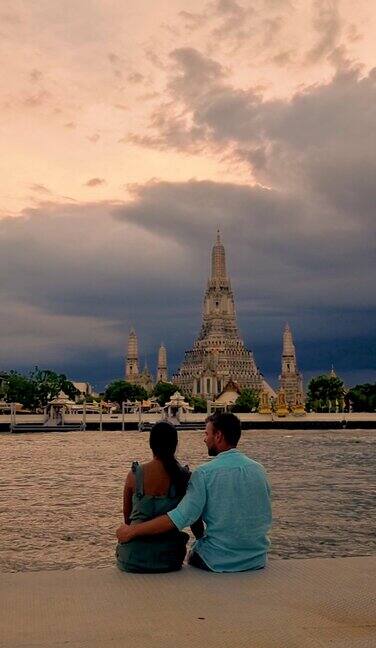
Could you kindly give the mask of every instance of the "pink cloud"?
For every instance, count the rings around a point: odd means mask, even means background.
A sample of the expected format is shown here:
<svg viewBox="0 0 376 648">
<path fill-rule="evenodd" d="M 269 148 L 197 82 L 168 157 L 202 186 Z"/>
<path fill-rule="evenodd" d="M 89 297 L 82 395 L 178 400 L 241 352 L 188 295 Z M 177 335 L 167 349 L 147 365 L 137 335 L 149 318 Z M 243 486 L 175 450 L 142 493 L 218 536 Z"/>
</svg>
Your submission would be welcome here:
<svg viewBox="0 0 376 648">
<path fill-rule="evenodd" d="M 88 180 L 85 184 L 85 186 L 91 187 L 95 187 L 100 186 L 106 184 L 106 183 L 105 179 L 96 177 Z"/>
</svg>

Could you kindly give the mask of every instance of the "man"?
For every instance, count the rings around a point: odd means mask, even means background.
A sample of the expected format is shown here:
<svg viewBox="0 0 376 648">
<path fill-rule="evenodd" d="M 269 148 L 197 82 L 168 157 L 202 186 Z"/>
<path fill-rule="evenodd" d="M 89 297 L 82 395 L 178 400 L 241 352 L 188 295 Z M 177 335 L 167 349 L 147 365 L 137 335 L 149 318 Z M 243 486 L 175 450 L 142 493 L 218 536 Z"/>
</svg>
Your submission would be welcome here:
<svg viewBox="0 0 376 648">
<path fill-rule="evenodd" d="M 224 413 L 211 415 L 207 420 L 205 438 L 209 456 L 215 457 L 212 461 L 200 466 L 192 473 L 186 494 L 176 508 L 166 514 L 143 523 L 131 525 L 122 525 L 117 531 L 118 542 L 127 542 L 137 537 L 167 532 L 175 527 L 180 531 L 202 517 L 206 527 L 204 535 L 194 543 L 189 559 L 191 565 L 210 571 L 219 572 L 234 572 L 261 568 L 265 566 L 269 544 L 267 534 L 271 525 L 271 513 L 270 490 L 264 468 L 258 463 L 250 459 L 236 449 L 241 433 L 240 421 L 233 413 Z"/>
</svg>

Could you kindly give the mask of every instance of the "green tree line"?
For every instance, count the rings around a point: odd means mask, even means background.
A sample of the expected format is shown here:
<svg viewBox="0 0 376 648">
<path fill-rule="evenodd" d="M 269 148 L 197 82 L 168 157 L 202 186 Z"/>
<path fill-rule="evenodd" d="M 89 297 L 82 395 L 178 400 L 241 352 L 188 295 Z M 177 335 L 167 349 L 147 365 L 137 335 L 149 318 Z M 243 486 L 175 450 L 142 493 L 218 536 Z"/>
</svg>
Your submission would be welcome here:
<svg viewBox="0 0 376 648">
<path fill-rule="evenodd" d="M 64 374 L 59 374 L 50 370 L 42 370 L 37 367 L 30 374 L 26 376 L 16 371 L 3 372 L 1 375 L 0 397 L 8 403 L 16 402 L 20 403 L 28 410 L 34 411 L 44 408 L 50 400 L 57 396 L 60 391 L 63 391 L 69 398 L 74 399 L 79 393 L 71 381 L 70 382 Z"/>
<path fill-rule="evenodd" d="M 49 370 L 42 370 L 37 367 L 28 376 L 15 371 L 4 372 L 0 374 L 0 398 L 9 403 L 14 402 L 20 403 L 27 409 L 34 411 L 42 408 L 62 390 L 72 401 L 79 393 L 65 375 Z M 376 384 L 367 383 L 357 385 L 346 391 L 343 381 L 338 376 L 319 375 L 311 379 L 308 385 L 306 399 L 306 409 L 317 412 L 340 411 L 345 408 L 357 412 L 376 412 Z M 120 407 L 122 402 L 132 402 L 146 400 L 149 395 L 143 387 L 120 379 L 114 381 L 107 386 L 104 395 L 105 400 L 117 403 Z M 257 391 L 250 389 L 243 389 L 231 409 L 235 412 L 249 412 L 256 411 L 259 404 L 259 395 Z M 151 395 L 156 398 L 157 402 L 163 407 L 177 389 L 176 385 L 166 382 L 158 382 L 155 386 Z M 187 399 L 196 412 L 207 412 L 207 402 L 203 397 L 193 396 Z"/>
</svg>

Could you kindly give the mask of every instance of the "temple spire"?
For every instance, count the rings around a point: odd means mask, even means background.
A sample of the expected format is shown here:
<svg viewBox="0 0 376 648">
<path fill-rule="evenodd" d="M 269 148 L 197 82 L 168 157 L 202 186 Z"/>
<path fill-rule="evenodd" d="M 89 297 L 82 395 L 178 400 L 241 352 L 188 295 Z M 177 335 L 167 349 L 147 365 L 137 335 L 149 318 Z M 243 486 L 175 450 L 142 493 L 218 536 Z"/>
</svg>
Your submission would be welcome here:
<svg viewBox="0 0 376 648">
<path fill-rule="evenodd" d="M 225 250 L 223 245 L 221 241 L 220 231 L 218 227 L 216 242 L 212 249 L 212 268 L 211 279 L 223 279 L 227 277 L 226 266 Z"/>
<path fill-rule="evenodd" d="M 282 366 L 282 371 L 280 377 L 280 385 L 285 397 L 287 406 L 292 410 L 303 397 L 303 385 L 302 376 L 299 371 L 297 364 L 296 353 L 291 329 L 288 323 L 286 322 L 283 333 L 283 346 L 281 362 Z"/>
<path fill-rule="evenodd" d="M 192 349 L 185 352 L 185 358 L 178 372 L 174 377 L 174 382 L 184 394 L 200 396 L 211 400 L 217 397 L 224 389 L 231 379 L 236 381 L 239 389 L 254 389 L 260 392 L 263 386 L 262 378 L 251 352 L 246 349 L 243 341 L 240 336 L 237 325 L 234 298 L 229 277 L 226 270 L 225 250 L 221 240 L 220 232 L 218 227 L 212 250 L 211 265 L 211 276 L 208 281 L 204 298 L 202 327 Z"/>
<path fill-rule="evenodd" d="M 166 346 L 162 342 L 159 349 L 158 354 L 157 380 L 157 382 L 161 381 L 166 383 L 168 381 L 167 358 Z"/>
<path fill-rule="evenodd" d="M 283 355 L 286 356 L 293 356 L 295 360 L 295 349 L 293 341 L 292 334 L 290 327 L 288 323 L 286 323 L 285 326 L 283 334 Z"/>
<path fill-rule="evenodd" d="M 133 327 L 129 331 L 127 354 L 126 363 L 126 367 L 125 376 L 126 380 L 131 381 L 138 377 L 139 373 L 138 346 L 138 342 L 136 333 Z"/>
</svg>

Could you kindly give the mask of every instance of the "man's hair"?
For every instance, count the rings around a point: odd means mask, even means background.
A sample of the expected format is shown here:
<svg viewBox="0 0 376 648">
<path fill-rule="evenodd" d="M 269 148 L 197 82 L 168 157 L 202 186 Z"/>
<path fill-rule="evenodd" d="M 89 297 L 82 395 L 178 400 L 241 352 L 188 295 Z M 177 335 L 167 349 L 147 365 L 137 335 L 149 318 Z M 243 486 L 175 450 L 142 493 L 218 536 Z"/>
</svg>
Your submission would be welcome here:
<svg viewBox="0 0 376 648">
<path fill-rule="evenodd" d="M 215 430 L 222 432 L 223 436 L 229 445 L 236 447 L 240 438 L 241 434 L 241 423 L 238 417 L 232 413 L 227 412 L 223 413 L 215 413 L 207 418 L 205 422 L 211 422 Z"/>
</svg>

